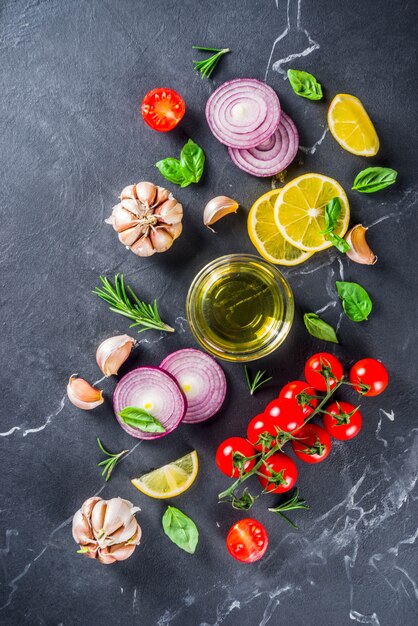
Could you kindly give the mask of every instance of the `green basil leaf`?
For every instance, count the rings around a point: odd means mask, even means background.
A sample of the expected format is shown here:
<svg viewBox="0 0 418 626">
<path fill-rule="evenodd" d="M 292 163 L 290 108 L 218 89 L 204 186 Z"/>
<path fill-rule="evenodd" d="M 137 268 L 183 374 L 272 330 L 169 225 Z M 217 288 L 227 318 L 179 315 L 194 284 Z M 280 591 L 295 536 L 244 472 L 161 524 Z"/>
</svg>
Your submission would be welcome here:
<svg viewBox="0 0 418 626">
<path fill-rule="evenodd" d="M 344 311 L 351 320 L 355 322 L 360 322 L 367 319 L 372 309 L 372 302 L 366 290 L 357 283 L 351 282 L 337 281 L 336 284 L 338 294 L 342 301 Z"/>
<path fill-rule="evenodd" d="M 326 233 L 325 238 L 332 243 L 332 245 L 336 247 L 340 252 L 345 253 L 350 249 L 350 246 L 347 241 L 343 238 L 336 234 L 331 232 L 331 233 Z"/>
<path fill-rule="evenodd" d="M 187 169 L 183 167 L 179 160 L 170 157 L 159 161 L 155 164 L 164 178 L 170 182 L 179 185 L 183 187 L 191 184 L 192 180 L 192 175 Z"/>
<path fill-rule="evenodd" d="M 352 189 L 364 193 L 373 193 L 389 186 L 395 183 L 397 176 L 397 171 L 391 168 L 379 167 L 370 167 L 359 172 L 354 181 Z"/>
<path fill-rule="evenodd" d="M 191 554 L 194 554 L 198 541 L 199 533 L 195 523 L 190 518 L 177 508 L 169 505 L 162 518 L 162 525 L 165 533 L 170 539 L 174 543 L 180 548 Z"/>
<path fill-rule="evenodd" d="M 289 69 L 287 75 L 294 92 L 300 96 L 312 100 L 321 100 L 323 96 L 322 88 L 320 84 L 314 76 L 308 72 Z"/>
<path fill-rule="evenodd" d="M 205 161 L 205 156 L 203 150 L 190 138 L 181 151 L 180 160 L 182 167 L 187 169 L 190 171 L 192 180 L 191 182 L 198 183 L 203 173 Z"/>
<path fill-rule="evenodd" d="M 305 313 L 303 318 L 305 326 L 308 331 L 312 336 L 322 340 L 331 342 L 335 343 L 339 343 L 336 333 L 333 327 L 320 318 L 317 314 L 313 313 Z"/>
<path fill-rule="evenodd" d="M 154 417 L 144 409 L 133 407 L 127 407 L 117 414 L 123 420 L 125 424 L 142 431 L 152 433 L 165 432 L 166 428 L 162 425 L 160 421 Z"/>
<path fill-rule="evenodd" d="M 325 234 L 331 233 L 335 228 L 337 224 L 339 216 L 340 216 L 342 207 L 341 206 L 341 200 L 337 197 L 333 197 L 327 204 L 325 208 L 325 229 L 320 233 Z"/>
</svg>

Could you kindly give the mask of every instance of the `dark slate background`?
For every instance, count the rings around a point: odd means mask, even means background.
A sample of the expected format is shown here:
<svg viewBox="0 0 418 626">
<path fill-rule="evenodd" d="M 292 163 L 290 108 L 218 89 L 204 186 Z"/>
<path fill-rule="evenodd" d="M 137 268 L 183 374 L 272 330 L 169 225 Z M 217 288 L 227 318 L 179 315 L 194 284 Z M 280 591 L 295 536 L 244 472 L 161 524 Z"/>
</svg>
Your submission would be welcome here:
<svg viewBox="0 0 418 626">
<path fill-rule="evenodd" d="M 417 499 L 416 353 L 414 342 L 416 319 L 416 36 L 417 8 L 414 2 L 338 0 L 288 0 L 206 0 L 136 0 L 3 0 L 0 5 L 1 277 L 1 383 L 0 622 L 6 624 L 61 625 L 140 624 L 144 626 L 293 624 L 297 626 L 365 624 L 388 626 L 417 624 Z M 185 294 L 194 275 L 205 263 L 227 252 L 254 252 L 246 233 L 246 213 L 255 199 L 271 187 L 271 181 L 252 178 L 233 166 L 224 148 L 209 133 L 203 113 L 206 100 L 216 85 L 236 76 L 266 78 L 299 126 L 303 150 L 288 176 L 314 170 L 337 178 L 349 193 L 353 223 L 374 224 L 367 236 L 380 261 L 373 267 L 354 265 L 334 251 L 322 252 L 301 267 L 283 271 L 294 289 L 297 316 L 289 339 L 262 367 L 270 367 L 275 379 L 252 400 L 247 394 L 241 365 L 224 364 L 229 383 L 228 398 L 217 419 L 206 425 L 182 427 L 165 439 L 136 447 L 101 492 L 103 497 L 125 496 L 139 506 L 144 539 L 130 561 L 105 568 L 77 554 L 70 527 L 71 517 L 84 500 L 102 488 L 96 435 L 113 451 L 136 445 L 117 425 L 109 402 L 115 379 L 103 382 L 107 404 L 88 414 L 78 410 L 65 399 L 66 378 L 75 371 L 93 382 L 101 377 L 94 358 L 97 343 L 110 335 L 127 332 L 127 323 L 90 294 L 100 276 L 122 272 L 145 299 L 157 297 L 162 317 L 177 328 L 173 336 L 147 332 L 121 373 L 140 364 L 156 364 L 172 350 L 195 345 L 184 320 Z M 213 464 L 216 447 L 224 437 L 243 434 L 247 422 L 288 380 L 301 377 L 305 357 L 325 347 L 341 357 L 348 368 L 358 357 L 371 356 L 384 360 L 390 372 L 391 386 L 383 396 L 363 401 L 364 429 L 356 441 L 335 443 L 332 455 L 321 467 L 300 466 L 299 485 L 312 510 L 293 515 L 301 530 L 296 533 L 266 510 L 275 497 L 261 498 L 251 513 L 267 527 L 271 543 L 265 558 L 254 566 L 236 563 L 225 550 L 225 535 L 241 514 L 217 503 L 217 493 L 229 483 Z M 177 155 L 188 136 L 200 144 L 208 157 L 202 184 L 174 192 L 185 206 L 184 233 L 168 253 L 144 261 L 127 252 L 104 222 L 124 185 L 140 180 L 164 182 L 153 165 L 160 158 Z M 145 498 L 130 485 L 129 479 L 195 448 L 202 464 L 196 485 L 174 502 L 198 522 L 201 542 L 194 557 L 180 551 L 163 535 L 160 520 L 166 504 Z M 361 97 L 377 127 L 382 146 L 378 157 L 367 161 L 342 151 L 325 129 L 327 106 L 337 92 L 349 92 Z M 139 113 L 140 101 L 147 90 L 160 85 L 176 88 L 187 101 L 187 115 L 178 130 L 159 135 L 144 125 Z M 335 291 L 335 279 L 358 280 L 372 295 L 374 307 L 369 323 L 355 324 L 342 315 Z M 369 197 L 349 191 L 355 173 L 370 164 L 389 165 L 399 170 L 398 184 Z M 283 76 L 288 66 L 312 71 L 325 87 L 325 101 L 314 103 L 295 97 Z M 192 44 L 232 48 L 213 81 L 202 81 L 192 68 Z M 202 209 L 209 198 L 223 193 L 241 202 L 240 212 L 221 221 L 216 236 L 202 227 Z M 341 346 L 326 345 L 308 336 L 301 322 L 302 312 L 327 307 L 322 317 L 339 328 Z"/>
</svg>

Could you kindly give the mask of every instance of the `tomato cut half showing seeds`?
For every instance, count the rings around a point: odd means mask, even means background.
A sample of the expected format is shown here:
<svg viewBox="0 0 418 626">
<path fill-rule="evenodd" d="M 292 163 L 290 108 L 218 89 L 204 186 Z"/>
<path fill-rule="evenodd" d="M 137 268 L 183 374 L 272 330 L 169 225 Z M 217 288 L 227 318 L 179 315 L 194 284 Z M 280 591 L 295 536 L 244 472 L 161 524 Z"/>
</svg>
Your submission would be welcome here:
<svg viewBox="0 0 418 626">
<path fill-rule="evenodd" d="M 142 102 L 141 109 L 142 115 L 145 122 L 149 126 L 154 130 L 161 132 L 166 132 L 172 130 L 180 121 L 183 117 L 186 109 L 184 100 L 176 91 L 166 88 L 156 88 L 146 94 Z"/>
<path fill-rule="evenodd" d="M 267 532 L 263 525 L 258 521 L 252 518 L 246 518 L 239 521 L 231 527 L 226 539 L 226 543 L 228 551 L 235 559 L 245 563 L 250 563 L 260 560 L 265 553 L 268 545 L 268 537 Z"/>
</svg>

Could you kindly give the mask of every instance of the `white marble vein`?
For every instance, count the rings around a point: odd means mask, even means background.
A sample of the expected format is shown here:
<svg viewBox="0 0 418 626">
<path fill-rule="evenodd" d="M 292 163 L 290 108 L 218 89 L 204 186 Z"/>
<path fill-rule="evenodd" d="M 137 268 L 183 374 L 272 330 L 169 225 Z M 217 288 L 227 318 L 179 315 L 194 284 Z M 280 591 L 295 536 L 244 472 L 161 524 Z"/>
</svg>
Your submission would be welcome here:
<svg viewBox="0 0 418 626">
<path fill-rule="evenodd" d="M 328 128 L 325 128 L 322 134 L 318 140 L 311 146 L 299 146 L 299 150 L 304 153 L 307 154 L 313 154 L 317 151 L 318 147 L 322 144 L 329 130 Z"/>
</svg>

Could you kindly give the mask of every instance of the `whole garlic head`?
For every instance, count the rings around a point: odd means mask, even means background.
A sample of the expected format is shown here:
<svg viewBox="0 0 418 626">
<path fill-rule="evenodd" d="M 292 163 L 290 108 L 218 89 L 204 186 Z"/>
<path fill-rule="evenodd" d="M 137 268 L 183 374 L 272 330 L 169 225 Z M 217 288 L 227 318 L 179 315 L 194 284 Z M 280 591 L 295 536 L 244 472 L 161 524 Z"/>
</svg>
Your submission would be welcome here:
<svg viewBox="0 0 418 626">
<path fill-rule="evenodd" d="M 172 195 L 167 189 L 155 185 L 149 182 L 139 182 L 139 183 L 125 187 L 120 196 L 121 202 L 113 207 L 112 214 L 106 221 L 118 232 L 119 240 L 136 255 L 145 257 L 150 256 L 157 252 L 163 252 L 169 249 L 174 241 L 181 233 L 181 224 L 183 216 L 183 207 Z"/>
<path fill-rule="evenodd" d="M 79 552 L 104 564 L 109 564 L 129 558 L 140 541 L 142 531 L 134 515 L 140 508 L 133 507 L 132 503 L 119 497 L 110 499 L 106 501 L 99 497 L 91 497 L 83 503 L 82 507 L 76 512 L 73 518 L 72 529 L 73 538 L 80 546 Z"/>
</svg>

